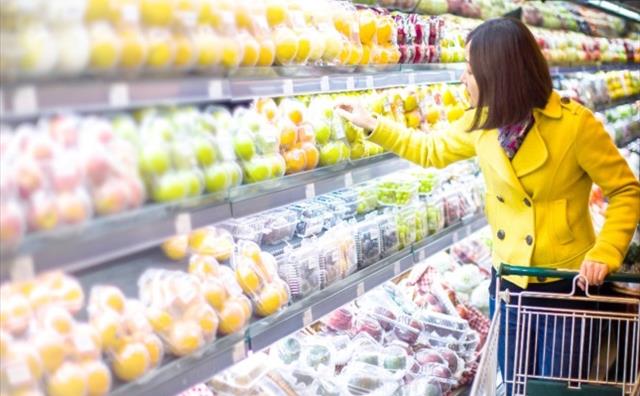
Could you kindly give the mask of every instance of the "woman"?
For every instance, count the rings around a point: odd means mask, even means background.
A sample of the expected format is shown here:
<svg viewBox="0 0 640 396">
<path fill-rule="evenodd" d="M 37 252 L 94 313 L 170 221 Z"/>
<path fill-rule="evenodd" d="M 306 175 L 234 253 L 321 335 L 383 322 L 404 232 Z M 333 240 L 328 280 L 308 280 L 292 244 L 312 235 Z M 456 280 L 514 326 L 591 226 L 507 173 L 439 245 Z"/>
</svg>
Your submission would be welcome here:
<svg viewBox="0 0 640 396">
<path fill-rule="evenodd" d="M 466 45 L 467 62 L 462 81 L 468 92 L 472 106 L 449 130 L 437 133 L 426 133 L 410 130 L 387 119 L 371 115 L 360 104 L 346 103 L 338 104 L 337 113 L 368 132 L 368 139 L 422 166 L 444 167 L 453 162 L 477 156 L 484 176 L 487 191 L 485 211 L 493 233 L 494 267 L 504 263 L 524 266 L 579 270 L 590 285 L 600 285 L 608 273 L 618 270 L 640 216 L 640 185 L 601 124 L 588 109 L 553 92 L 548 66 L 531 33 L 521 21 L 509 18 L 499 18 L 485 22 L 469 34 Z M 531 372 L 566 376 L 571 361 L 568 350 L 557 348 L 527 363 Z M 571 282 L 521 277 L 508 277 L 504 285 L 514 291 L 529 290 L 557 292 L 571 292 Z M 602 233 L 595 237 L 588 208 L 589 195 L 593 183 L 598 184 L 610 200 Z M 503 365 L 504 359 L 499 361 L 509 380 L 512 367 Z M 579 331 L 579 327 L 564 326 L 566 335 Z M 539 338 L 548 331 L 533 324 Z M 509 323 L 509 334 L 513 334 L 515 323 Z M 512 351 L 507 351 L 508 361 L 512 361 Z M 549 367 L 556 358 L 555 368 Z M 559 353 L 569 358 L 560 359 Z"/>
</svg>

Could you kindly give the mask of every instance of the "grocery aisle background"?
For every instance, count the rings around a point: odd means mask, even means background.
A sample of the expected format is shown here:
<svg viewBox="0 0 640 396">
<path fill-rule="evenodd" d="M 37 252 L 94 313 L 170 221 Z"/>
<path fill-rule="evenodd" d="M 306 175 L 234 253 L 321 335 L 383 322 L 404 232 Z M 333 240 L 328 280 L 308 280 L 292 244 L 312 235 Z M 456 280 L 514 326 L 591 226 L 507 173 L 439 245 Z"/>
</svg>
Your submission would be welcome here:
<svg viewBox="0 0 640 396">
<path fill-rule="evenodd" d="M 581 2 L 537 2 L 428 0 L 367 2 L 282 0 L 10 0 L 0 5 L 0 395 L 144 395 L 209 394 L 346 395 L 350 394 L 419 395 L 464 394 L 472 382 L 488 329 L 487 292 L 491 245 L 483 213 L 485 190 L 474 160 L 439 170 L 418 168 L 366 140 L 363 131 L 334 114 L 333 105 L 344 98 L 360 101 L 371 111 L 428 134 L 447 128 L 468 109 L 468 98 L 459 82 L 464 66 L 464 43 L 467 33 L 483 20 L 520 10 L 549 63 L 556 91 L 594 110 L 636 172 L 640 172 L 640 12 L 627 8 L 603 10 Z M 590 203 L 596 229 L 602 224 L 606 201 L 595 187 Z M 639 272 L 640 250 L 637 237 L 622 270 Z M 617 285 L 619 290 L 637 294 L 632 285 Z"/>
</svg>

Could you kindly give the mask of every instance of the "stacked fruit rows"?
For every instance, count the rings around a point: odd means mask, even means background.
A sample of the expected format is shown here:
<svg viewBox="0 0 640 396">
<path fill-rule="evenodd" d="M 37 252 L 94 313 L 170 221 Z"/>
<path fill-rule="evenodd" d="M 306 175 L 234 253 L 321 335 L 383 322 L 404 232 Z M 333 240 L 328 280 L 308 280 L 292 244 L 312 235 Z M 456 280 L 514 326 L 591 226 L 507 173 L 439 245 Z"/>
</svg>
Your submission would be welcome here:
<svg viewBox="0 0 640 396">
<path fill-rule="evenodd" d="M 102 75 L 181 73 L 193 71 L 212 73 L 244 67 L 283 65 L 346 65 L 350 66 L 407 63 L 461 62 L 464 57 L 463 47 L 466 33 L 460 33 L 459 20 L 394 12 L 379 8 L 357 8 L 348 2 L 329 0 L 311 2 L 296 0 L 229 1 L 225 0 L 72 0 L 48 2 L 38 0 L 26 3 L 10 1 L 0 15 L 3 21 L 0 72 L 3 78 L 25 78 L 59 75 L 97 74 Z M 569 46 L 590 55 L 565 58 L 548 54 L 549 61 L 560 64 L 575 63 L 640 61 L 640 46 L 635 40 L 594 38 L 581 33 L 535 29 L 536 36 L 543 48 L 563 51 Z M 456 3 L 449 6 L 455 13 L 461 5 Z"/>
</svg>

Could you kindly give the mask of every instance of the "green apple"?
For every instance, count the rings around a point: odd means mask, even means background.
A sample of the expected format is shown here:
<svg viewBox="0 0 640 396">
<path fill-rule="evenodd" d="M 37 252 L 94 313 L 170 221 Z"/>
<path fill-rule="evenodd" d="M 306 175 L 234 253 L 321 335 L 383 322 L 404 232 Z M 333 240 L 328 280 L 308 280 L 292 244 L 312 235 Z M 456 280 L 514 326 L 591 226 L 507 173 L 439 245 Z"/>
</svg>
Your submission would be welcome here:
<svg viewBox="0 0 640 396">
<path fill-rule="evenodd" d="M 150 144 L 148 145 L 144 145 L 141 149 L 139 160 L 139 165 L 140 169 L 144 174 L 160 176 L 170 169 L 170 156 L 165 144 Z"/>
<path fill-rule="evenodd" d="M 188 180 L 181 175 L 176 173 L 169 173 L 164 175 L 163 175 L 154 183 L 152 195 L 153 199 L 157 202 L 167 202 L 179 200 L 187 196 L 189 189 Z"/>
<path fill-rule="evenodd" d="M 281 177 L 285 174 L 286 168 L 286 163 L 282 155 L 278 154 L 274 154 L 266 158 L 271 162 L 271 176 L 275 178 L 276 177 Z"/>
<path fill-rule="evenodd" d="M 196 196 L 201 195 L 204 189 L 204 175 L 203 171 L 198 168 L 194 168 L 194 169 L 180 172 L 180 176 L 184 178 L 186 183 L 189 187 L 188 191 L 187 196 L 192 197 Z"/>
<path fill-rule="evenodd" d="M 194 151 L 190 141 L 183 140 L 178 141 L 174 141 L 171 145 L 171 155 L 173 164 L 176 169 L 185 170 L 190 169 L 197 165 L 197 163 L 194 157 Z"/>
<path fill-rule="evenodd" d="M 223 164 L 227 172 L 230 176 L 230 187 L 234 187 L 240 185 L 243 179 L 243 174 L 242 169 L 237 162 L 233 161 L 228 161 Z"/>
<path fill-rule="evenodd" d="M 195 155 L 200 165 L 204 167 L 208 166 L 214 163 L 217 159 L 217 155 L 215 147 L 212 141 L 204 137 L 199 137 L 194 140 L 193 145 L 194 145 Z"/>
<path fill-rule="evenodd" d="M 115 133 L 120 137 L 132 143 L 137 147 L 139 144 L 139 138 L 138 129 L 137 125 L 132 117 L 128 115 L 120 114 L 112 118 L 112 127 Z"/>
<path fill-rule="evenodd" d="M 350 122 L 346 120 L 343 121 L 344 125 L 345 135 L 347 139 L 350 143 L 363 140 L 364 138 L 364 132 L 362 128 L 357 127 Z"/>
<path fill-rule="evenodd" d="M 171 123 L 166 118 L 162 117 L 154 117 L 145 123 L 143 130 L 143 134 L 148 137 L 157 138 L 159 137 L 165 141 L 170 141 L 173 137 L 173 127 Z"/>
<path fill-rule="evenodd" d="M 333 165 L 339 163 L 342 159 L 342 150 L 339 144 L 340 142 L 331 142 L 321 147 L 320 152 L 320 157 L 319 164 L 322 166 Z"/>
<path fill-rule="evenodd" d="M 208 192 L 213 192 L 222 191 L 226 189 L 230 186 L 231 182 L 231 176 L 223 164 L 215 164 L 206 168 L 204 172 L 205 187 Z"/>
<path fill-rule="evenodd" d="M 313 123 L 313 127 L 316 137 L 316 141 L 319 145 L 323 145 L 329 142 L 332 133 L 330 123 L 324 120 L 318 120 Z"/>
<path fill-rule="evenodd" d="M 346 159 L 350 158 L 350 149 L 349 147 L 346 143 L 342 141 L 338 141 L 337 143 L 340 150 L 340 162 L 341 162 Z"/>
<path fill-rule="evenodd" d="M 250 161 L 253 157 L 255 153 L 255 144 L 249 132 L 243 131 L 238 131 L 233 141 L 234 145 L 234 150 L 236 154 L 241 160 L 246 161 Z"/>
<path fill-rule="evenodd" d="M 245 180 L 249 183 L 253 183 L 263 181 L 271 177 L 272 165 L 268 159 L 261 157 L 257 157 L 250 161 L 243 163 L 244 172 L 244 176 Z"/>
<path fill-rule="evenodd" d="M 258 150 L 263 154 L 268 154 L 277 152 L 279 148 L 279 132 L 277 128 L 273 125 L 269 123 L 265 123 L 255 135 L 255 143 Z"/>
</svg>

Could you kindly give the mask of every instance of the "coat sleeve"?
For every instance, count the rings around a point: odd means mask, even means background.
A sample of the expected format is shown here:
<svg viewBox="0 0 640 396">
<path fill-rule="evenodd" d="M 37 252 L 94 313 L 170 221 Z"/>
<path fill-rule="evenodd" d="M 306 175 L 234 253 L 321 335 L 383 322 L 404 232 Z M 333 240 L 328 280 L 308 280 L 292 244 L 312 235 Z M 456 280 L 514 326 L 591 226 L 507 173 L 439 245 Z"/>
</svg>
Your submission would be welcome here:
<svg viewBox="0 0 640 396">
<path fill-rule="evenodd" d="M 473 116 L 473 111 L 468 111 L 448 129 L 439 132 L 427 133 L 411 129 L 385 118 L 379 117 L 376 129 L 369 135 L 369 140 L 395 153 L 401 157 L 425 167 L 432 167 L 442 168 L 456 161 L 470 158 L 476 155 L 475 144 L 476 132 L 466 132 Z"/>
<path fill-rule="evenodd" d="M 605 223 L 592 249 L 586 254 L 585 259 L 603 263 L 609 266 L 610 271 L 615 271 L 620 267 L 633 234 L 640 218 L 640 184 L 601 123 L 594 116 L 590 111 L 585 111 L 582 116 L 575 144 L 575 150 L 578 162 L 582 168 L 601 189 L 608 200 L 608 206 L 605 215 Z"/>
</svg>

